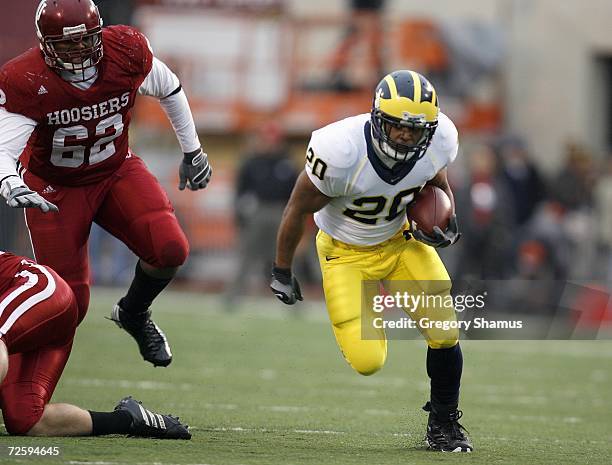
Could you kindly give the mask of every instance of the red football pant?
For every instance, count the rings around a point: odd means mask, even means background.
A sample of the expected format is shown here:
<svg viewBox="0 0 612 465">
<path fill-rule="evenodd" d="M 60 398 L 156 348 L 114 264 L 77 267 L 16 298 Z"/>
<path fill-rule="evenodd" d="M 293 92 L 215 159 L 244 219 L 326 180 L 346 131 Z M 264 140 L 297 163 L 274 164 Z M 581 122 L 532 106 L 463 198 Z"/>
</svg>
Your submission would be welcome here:
<svg viewBox="0 0 612 465">
<path fill-rule="evenodd" d="M 20 435 L 26 434 L 41 418 L 45 405 L 49 402 L 69 356 L 77 323 L 78 312 L 74 296 L 68 285 L 51 269 L 29 262 L 23 264 L 18 275 L 12 281 L 8 289 L 0 295 L 0 334 L 9 352 L 9 369 L 6 377 L 0 386 L 0 406 L 3 414 L 5 426 L 9 434 Z"/>
<path fill-rule="evenodd" d="M 28 172 L 23 176 L 27 185 L 58 206 L 60 213 L 43 213 L 37 209 L 26 209 L 26 217 L 36 259 L 39 263 L 51 266 L 67 281 L 76 296 L 79 312 L 79 322 L 84 318 L 89 302 L 89 268 L 87 246 L 91 225 L 94 221 L 123 242 L 143 261 L 157 268 L 177 267 L 183 264 L 189 253 L 188 242 L 174 214 L 173 207 L 159 183 L 137 156 L 131 154 L 112 176 L 101 183 L 77 187 L 51 186 L 42 179 Z"/>
</svg>

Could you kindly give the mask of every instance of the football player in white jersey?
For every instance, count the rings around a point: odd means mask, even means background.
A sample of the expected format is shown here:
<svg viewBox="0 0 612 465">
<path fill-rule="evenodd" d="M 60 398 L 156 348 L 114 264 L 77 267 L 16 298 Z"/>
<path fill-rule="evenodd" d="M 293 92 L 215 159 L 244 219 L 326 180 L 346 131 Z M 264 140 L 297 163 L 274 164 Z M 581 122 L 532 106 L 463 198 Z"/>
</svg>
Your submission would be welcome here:
<svg viewBox="0 0 612 465">
<path fill-rule="evenodd" d="M 440 112 L 436 92 L 428 80 L 414 71 L 401 70 L 390 73 L 381 80 L 376 89 L 371 113 L 350 117 L 314 131 L 306 154 L 306 168 L 297 181 L 284 213 L 277 240 L 277 249 L 271 287 L 275 295 L 286 304 L 291 305 L 302 298 L 299 284 L 291 270 L 295 250 L 302 236 L 306 215 L 313 213 L 318 228 L 317 246 L 327 307 L 335 336 L 342 354 L 354 370 L 363 375 L 371 375 L 383 367 L 387 352 L 387 341 L 384 329 L 375 328 L 371 323 L 378 315 L 373 311 L 372 298 L 363 281 L 382 281 L 387 292 L 404 291 L 411 286 L 413 291 L 446 296 L 450 294 L 450 278 L 435 248 L 450 246 L 459 238 L 456 215 L 452 216 L 446 231 L 437 230 L 433 235 L 418 231 L 407 231 L 405 207 L 427 183 L 445 190 L 454 207 L 453 195 L 447 180 L 447 165 L 453 161 L 458 152 L 458 134 L 453 122 Z M 431 396 L 424 408 L 429 414 L 426 441 L 430 448 L 441 451 L 471 452 L 474 448 L 458 420 L 462 414 L 458 407 L 460 381 L 463 364 L 457 329 L 441 330 L 420 328 L 428 344 L 427 372 L 431 380 Z M 456 321 L 454 308 L 419 308 L 409 314 L 416 321 L 425 316 L 435 320 Z"/>
</svg>

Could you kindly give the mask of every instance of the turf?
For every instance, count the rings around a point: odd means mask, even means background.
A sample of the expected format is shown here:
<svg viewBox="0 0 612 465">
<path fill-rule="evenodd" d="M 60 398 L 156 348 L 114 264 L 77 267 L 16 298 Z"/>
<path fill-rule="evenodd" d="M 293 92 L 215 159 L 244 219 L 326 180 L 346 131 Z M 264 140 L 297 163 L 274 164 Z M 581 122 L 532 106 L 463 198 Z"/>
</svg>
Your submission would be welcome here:
<svg viewBox="0 0 612 465">
<path fill-rule="evenodd" d="M 469 430 L 477 450 L 471 454 L 443 454 L 426 451 L 422 445 L 426 416 L 420 409 L 429 394 L 424 366 L 425 346 L 421 341 L 391 341 L 385 369 L 370 378 L 354 374 L 339 354 L 320 303 L 308 303 L 300 313 L 272 300 L 248 301 L 233 313 L 224 313 L 219 299 L 196 294 L 166 293 L 155 306 L 156 322 L 164 328 L 173 346 L 175 360 L 169 368 L 153 368 L 141 360 L 134 342 L 105 318 L 120 291 L 94 289 L 90 312 L 78 332 L 73 353 L 53 401 L 69 402 L 94 410 L 111 410 L 120 398 L 131 393 L 151 409 L 178 415 L 193 428 L 193 440 L 180 442 L 122 438 L 118 436 L 99 438 L 16 438 L 0 435 L 2 463 L 56 463 L 112 465 L 125 463 L 198 464 L 417 464 L 461 463 L 486 464 L 610 464 L 612 453 L 612 341 L 520 341 L 463 341 L 465 363 L 461 407 L 465 413 L 462 422 Z M 6 445 L 60 446 L 60 458 L 7 458 Z"/>
</svg>

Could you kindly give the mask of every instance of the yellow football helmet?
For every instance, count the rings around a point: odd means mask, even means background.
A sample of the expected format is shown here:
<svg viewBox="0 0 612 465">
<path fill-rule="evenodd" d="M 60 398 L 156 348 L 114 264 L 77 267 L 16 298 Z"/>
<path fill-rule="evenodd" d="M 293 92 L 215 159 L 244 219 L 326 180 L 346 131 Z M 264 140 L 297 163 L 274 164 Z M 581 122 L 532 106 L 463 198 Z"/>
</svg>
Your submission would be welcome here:
<svg viewBox="0 0 612 465">
<path fill-rule="evenodd" d="M 414 161 L 422 158 L 430 144 L 438 124 L 439 107 L 436 91 L 430 82 L 417 72 L 409 70 L 399 70 L 386 75 L 376 87 L 371 114 L 372 134 L 375 141 L 382 152 L 389 157 L 401 162 Z M 418 130 L 419 138 L 415 143 L 407 144 L 391 138 L 390 132 L 393 127 L 400 129 L 406 127 Z"/>
</svg>

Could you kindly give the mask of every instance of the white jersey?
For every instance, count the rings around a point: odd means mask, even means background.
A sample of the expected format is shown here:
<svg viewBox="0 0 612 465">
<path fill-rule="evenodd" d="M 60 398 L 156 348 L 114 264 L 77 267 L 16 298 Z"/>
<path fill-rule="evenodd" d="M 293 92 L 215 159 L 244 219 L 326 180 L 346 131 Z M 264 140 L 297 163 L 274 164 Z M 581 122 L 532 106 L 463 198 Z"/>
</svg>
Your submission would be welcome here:
<svg viewBox="0 0 612 465">
<path fill-rule="evenodd" d="M 372 142 L 370 123 L 370 114 L 363 114 L 338 121 L 313 132 L 307 153 L 306 171 L 310 179 L 321 192 L 332 199 L 328 204 L 314 215 L 315 222 L 319 228 L 337 240 L 354 245 L 376 245 L 394 236 L 406 223 L 405 208 L 417 192 L 442 169 L 455 159 L 458 151 L 458 133 L 452 121 L 440 112 L 438 126 L 426 154 L 411 167 L 409 163 L 396 165 L 392 170 L 384 165 L 376 155 Z"/>
</svg>

